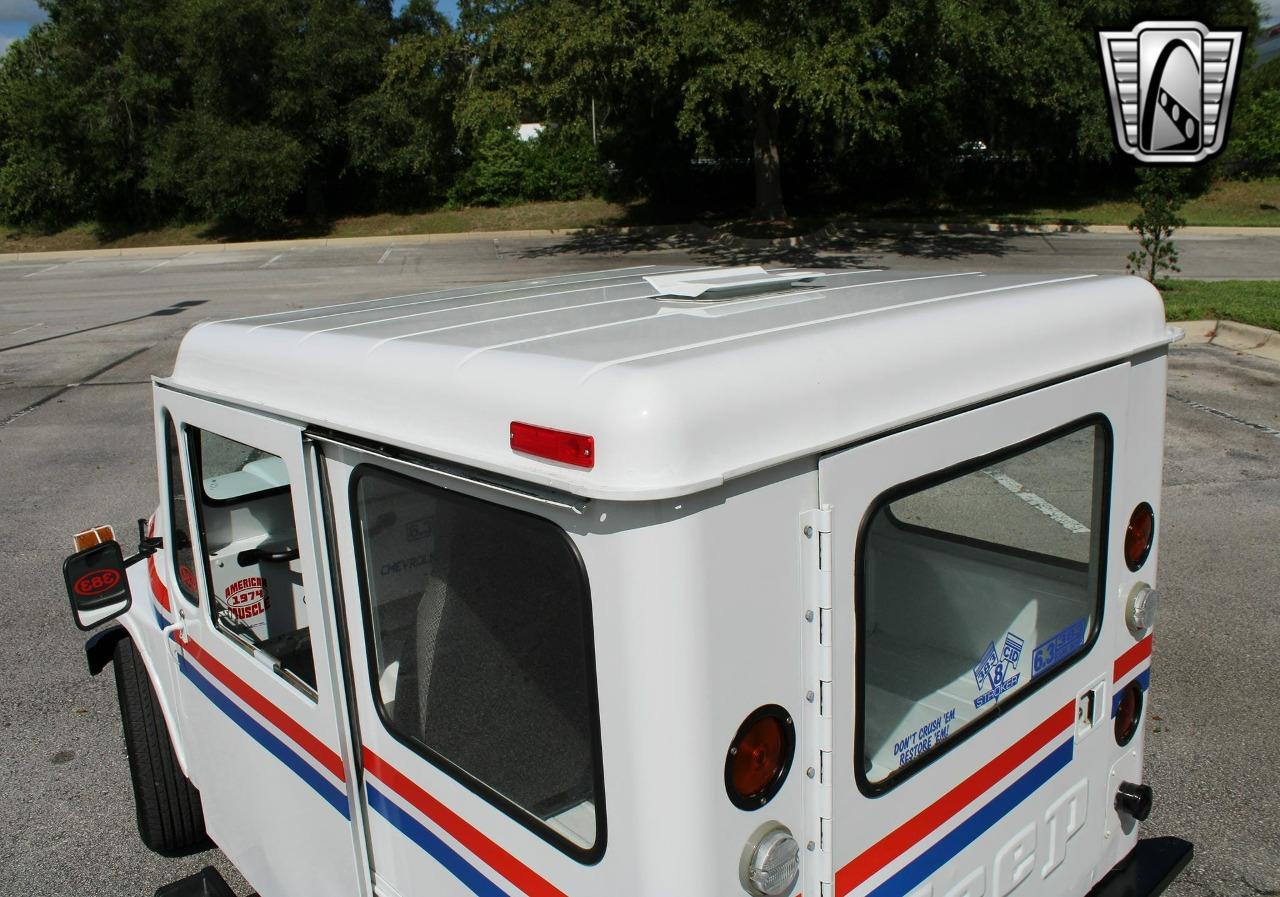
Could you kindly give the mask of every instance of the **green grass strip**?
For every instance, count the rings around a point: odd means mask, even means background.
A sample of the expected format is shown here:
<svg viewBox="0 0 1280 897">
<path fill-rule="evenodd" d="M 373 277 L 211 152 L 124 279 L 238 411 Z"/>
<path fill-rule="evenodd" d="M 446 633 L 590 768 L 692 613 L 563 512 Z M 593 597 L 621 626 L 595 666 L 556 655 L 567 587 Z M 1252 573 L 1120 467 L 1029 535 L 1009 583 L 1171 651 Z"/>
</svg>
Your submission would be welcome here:
<svg viewBox="0 0 1280 897">
<path fill-rule="evenodd" d="M 1252 281 L 1238 280 L 1218 281 L 1178 280 L 1161 281 L 1158 285 L 1164 298 L 1167 319 L 1171 321 L 1196 320 L 1230 320 L 1280 331 L 1280 280 Z"/>
</svg>

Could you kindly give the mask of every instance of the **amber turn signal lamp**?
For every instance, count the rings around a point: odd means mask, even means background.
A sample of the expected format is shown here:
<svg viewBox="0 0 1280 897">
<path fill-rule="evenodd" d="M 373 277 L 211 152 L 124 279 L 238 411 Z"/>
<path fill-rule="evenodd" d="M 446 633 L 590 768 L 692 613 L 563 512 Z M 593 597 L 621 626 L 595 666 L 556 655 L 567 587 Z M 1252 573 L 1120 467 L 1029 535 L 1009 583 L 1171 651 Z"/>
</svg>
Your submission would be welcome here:
<svg viewBox="0 0 1280 897">
<path fill-rule="evenodd" d="M 780 790 L 792 762 L 795 744 L 794 726 L 790 715 L 778 705 L 769 705 L 758 709 L 748 716 L 736 733 L 727 753 L 724 773 L 726 790 L 732 803 L 741 809 L 753 810 L 763 806 Z"/>
<path fill-rule="evenodd" d="M 1150 553 L 1155 532 L 1154 515 L 1152 507 L 1144 501 L 1134 509 L 1126 530 L 1124 540 L 1124 553 L 1126 564 L 1131 571 L 1136 572 L 1142 567 Z"/>
<path fill-rule="evenodd" d="M 1141 716 L 1143 701 L 1143 691 L 1138 682 L 1134 681 L 1127 685 L 1122 691 L 1118 699 L 1115 717 L 1115 736 L 1118 745 L 1122 747 L 1127 746 L 1136 734 Z"/>
<path fill-rule="evenodd" d="M 75 551 L 82 551 L 90 547 L 115 539 L 113 528 L 108 524 L 73 534 L 73 543 Z"/>
</svg>

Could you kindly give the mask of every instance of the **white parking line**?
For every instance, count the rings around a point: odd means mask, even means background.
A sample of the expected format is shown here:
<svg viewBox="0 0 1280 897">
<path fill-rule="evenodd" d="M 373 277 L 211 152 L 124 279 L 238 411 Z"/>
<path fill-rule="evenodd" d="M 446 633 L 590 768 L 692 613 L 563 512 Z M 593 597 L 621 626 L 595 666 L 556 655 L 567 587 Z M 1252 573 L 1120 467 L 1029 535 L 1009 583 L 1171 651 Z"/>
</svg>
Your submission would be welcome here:
<svg viewBox="0 0 1280 897">
<path fill-rule="evenodd" d="M 64 266 L 61 264 L 55 264 L 30 273 L 22 276 L 23 278 L 27 278 Z"/>
<path fill-rule="evenodd" d="M 387 248 L 379 260 L 377 264 L 382 265 L 393 252 L 393 248 Z"/>
<path fill-rule="evenodd" d="M 1076 534 L 1085 534 L 1089 532 L 1089 528 L 1073 518 L 1037 494 L 1027 490 L 1022 484 L 995 468 L 987 468 L 982 472 L 1023 501 L 1048 517 L 1070 532 Z"/>
<path fill-rule="evenodd" d="M 35 324 L 27 326 L 11 332 L 9 335 L 15 335 L 43 326 L 43 321 Z"/>
<path fill-rule="evenodd" d="M 174 258 L 166 259 L 156 264 L 141 270 L 139 273 L 146 273 L 169 264 L 174 261 L 184 258 L 193 254 L 196 250 L 192 250 Z"/>
<path fill-rule="evenodd" d="M 281 253 L 276 255 L 260 266 L 259 265 L 260 269 L 268 267 L 276 261 L 283 257 L 285 253 Z"/>
</svg>

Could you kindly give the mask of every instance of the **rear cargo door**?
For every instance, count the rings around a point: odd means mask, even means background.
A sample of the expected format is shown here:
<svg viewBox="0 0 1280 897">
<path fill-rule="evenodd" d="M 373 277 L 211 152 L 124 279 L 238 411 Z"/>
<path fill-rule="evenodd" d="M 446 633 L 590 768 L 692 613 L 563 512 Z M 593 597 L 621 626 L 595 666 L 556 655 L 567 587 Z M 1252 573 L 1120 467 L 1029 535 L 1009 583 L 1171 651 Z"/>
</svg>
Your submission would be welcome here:
<svg viewBox="0 0 1280 897">
<path fill-rule="evenodd" d="M 1113 744 L 1106 701 L 1117 613 L 1109 584 L 1108 533 L 1124 526 L 1113 493 L 1115 459 L 1123 456 L 1127 366 L 1120 365 L 916 426 L 823 457 L 819 466 L 821 502 L 830 507 L 832 752 L 820 766 L 831 787 L 830 883 L 822 893 L 916 897 L 1084 894 L 1105 853 L 1104 799 Z"/>
</svg>

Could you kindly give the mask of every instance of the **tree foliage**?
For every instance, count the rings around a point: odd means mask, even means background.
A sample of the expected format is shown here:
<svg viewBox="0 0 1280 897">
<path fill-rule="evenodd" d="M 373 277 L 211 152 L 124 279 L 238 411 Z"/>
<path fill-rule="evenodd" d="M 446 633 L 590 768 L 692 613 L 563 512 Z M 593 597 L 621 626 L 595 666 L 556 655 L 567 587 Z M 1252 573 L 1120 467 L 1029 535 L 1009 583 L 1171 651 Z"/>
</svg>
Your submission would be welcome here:
<svg viewBox="0 0 1280 897">
<path fill-rule="evenodd" d="M 1181 168 L 1151 167 L 1140 170 L 1136 195 L 1141 211 L 1127 226 L 1139 236 L 1139 249 L 1129 253 L 1127 271 L 1140 275 L 1152 283 L 1161 272 L 1180 272 L 1178 252 L 1172 238 L 1175 230 L 1184 226 L 1186 222 L 1178 213 L 1186 198 L 1188 171 Z"/>
<path fill-rule="evenodd" d="M 1245 75 L 1242 80 L 1241 93 L 1231 124 L 1231 136 L 1227 152 L 1227 164 L 1233 173 L 1247 177 L 1263 177 L 1280 175 L 1280 58 L 1275 58 Z"/>
<path fill-rule="evenodd" d="M 456 205 L 502 205 L 525 201 L 578 199 L 602 189 L 603 171 L 589 134 L 580 127 L 566 127 L 549 129 L 527 141 L 519 139 L 512 129 L 498 126 L 482 139 L 469 166 L 455 182 L 449 192 L 449 201 Z"/>
<path fill-rule="evenodd" d="M 376 88 L 355 100 L 348 115 L 346 139 L 351 149 L 350 168 L 373 186 L 382 206 L 422 205 L 444 194 L 458 169 L 457 132 L 452 116 L 461 93 L 466 61 L 465 49 L 445 19 L 429 4 L 416 0 L 407 7 L 399 35 L 382 61 L 382 78 Z"/>
<path fill-rule="evenodd" d="M 247 232 L 262 231 L 284 220 L 290 199 L 304 183 L 312 157 L 304 146 L 279 127 L 267 123 L 235 124 L 210 114 L 194 113 L 184 116 L 158 138 L 151 154 L 151 174 L 143 183 L 150 189 L 182 197 L 197 215 Z"/>
<path fill-rule="evenodd" d="M 1149 18 L 1193 18 L 1220 27 L 1256 24 L 1250 0 L 902 0 L 461 0 L 454 24 L 428 0 L 393 5 L 389 0 L 41 0 L 49 18 L 0 57 L 0 218 L 26 226 L 52 228 L 77 220 L 146 224 L 185 218 L 211 219 L 239 229 L 267 231 L 293 219 L 457 201 L 498 203 L 606 191 L 699 210 L 747 206 L 760 218 L 780 218 L 794 205 L 850 205 L 868 199 L 1008 201 L 1038 191 L 1089 192 L 1133 181 L 1133 165 L 1113 148 L 1094 29 Z M 1246 78 L 1230 165 L 1256 175 L 1277 171 L 1278 84 Z M 521 122 L 544 122 L 545 136 L 522 145 L 512 130 Z"/>
</svg>

